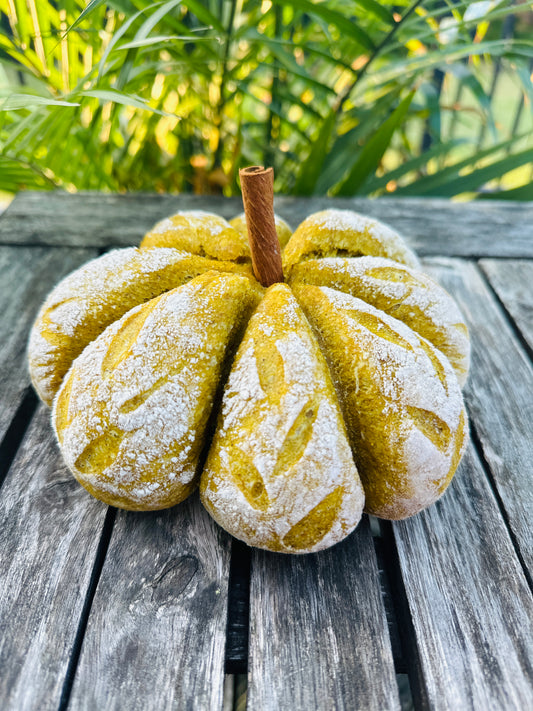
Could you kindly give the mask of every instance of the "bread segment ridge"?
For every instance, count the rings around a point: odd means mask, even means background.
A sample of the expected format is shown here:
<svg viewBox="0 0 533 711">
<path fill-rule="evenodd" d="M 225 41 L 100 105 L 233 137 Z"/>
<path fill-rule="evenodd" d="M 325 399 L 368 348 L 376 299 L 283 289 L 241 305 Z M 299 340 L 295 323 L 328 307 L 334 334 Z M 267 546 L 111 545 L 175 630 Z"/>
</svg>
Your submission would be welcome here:
<svg viewBox="0 0 533 711">
<path fill-rule="evenodd" d="M 328 547 L 344 538 L 358 524 L 362 511 L 364 496 L 352 457 L 335 391 L 325 361 L 304 315 L 286 284 L 276 284 L 268 289 L 263 300 L 250 320 L 233 364 L 225 390 L 218 424 L 201 480 L 201 499 L 212 516 L 230 533 L 252 545 L 280 552 L 305 553 Z"/>
<path fill-rule="evenodd" d="M 166 508 L 183 500 L 196 487 L 198 466 L 207 426 L 226 355 L 257 302 L 257 293 L 246 276 L 209 272 L 193 279 L 186 284 L 132 310 L 108 328 L 88 346 L 74 363 L 54 403 L 53 422 L 65 461 L 79 482 L 95 496 L 114 506 L 142 510 Z"/>
<path fill-rule="evenodd" d="M 108 326 L 134 307 L 184 283 L 198 275 L 212 269 L 230 272 L 243 272 L 247 267 L 227 262 L 218 262 L 167 248 L 145 250 L 126 248 L 112 251 L 89 262 L 66 277 L 52 291 L 41 308 L 31 331 L 28 346 L 29 371 L 34 386 L 43 401 L 50 406 L 65 374 L 75 358 Z"/>
<path fill-rule="evenodd" d="M 420 271 L 387 259 L 367 256 L 356 258 L 327 258 L 307 260 L 294 266 L 291 272 L 291 285 L 308 284 L 330 287 L 357 297 L 385 313 L 403 322 L 424 338 L 428 340 L 448 358 L 454 369 L 461 386 L 465 385 L 470 363 L 470 344 L 467 325 L 455 301 L 438 283 Z"/>
<path fill-rule="evenodd" d="M 327 209 L 311 215 L 300 224 L 285 247 L 282 254 L 284 271 L 287 279 L 291 277 L 291 270 L 294 265 L 307 259 L 329 257 L 358 257 L 367 255 L 388 258 L 400 263 L 415 267 L 419 265 L 418 259 L 399 234 L 383 223 L 350 210 L 334 209 Z"/>
<path fill-rule="evenodd" d="M 453 476 L 466 443 L 467 421 L 459 384 L 449 361 L 433 346 L 401 322 L 350 295 L 325 287 L 299 285 L 294 287 L 295 294 L 315 331 L 332 372 L 339 396 L 355 459 L 365 492 L 367 512 L 386 519 L 401 519 L 413 515 L 434 502 L 443 492 Z"/>
</svg>

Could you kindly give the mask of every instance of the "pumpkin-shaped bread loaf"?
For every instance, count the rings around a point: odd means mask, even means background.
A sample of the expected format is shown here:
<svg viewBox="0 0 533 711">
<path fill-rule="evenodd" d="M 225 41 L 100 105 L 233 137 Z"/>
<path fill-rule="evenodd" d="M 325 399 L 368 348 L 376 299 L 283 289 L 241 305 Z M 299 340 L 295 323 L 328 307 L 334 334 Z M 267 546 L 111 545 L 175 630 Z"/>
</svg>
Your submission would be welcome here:
<svg viewBox="0 0 533 711">
<path fill-rule="evenodd" d="M 289 238 L 289 226 L 278 218 L 275 227 L 281 242 L 285 282 L 263 287 L 252 273 L 252 258 L 242 215 L 231 224 L 218 216 L 198 211 L 179 213 L 157 224 L 136 248 L 118 249 L 95 259 L 63 280 L 50 294 L 37 317 L 29 339 L 29 368 L 36 391 L 52 408 L 52 422 L 64 459 L 78 481 L 96 498 L 124 509 L 151 510 L 176 505 L 200 484 L 200 498 L 217 523 L 249 544 L 276 551 L 299 553 L 321 550 L 343 539 L 357 524 L 363 511 L 391 520 L 413 515 L 436 500 L 450 482 L 466 445 L 467 421 L 461 391 L 469 366 L 469 334 L 455 302 L 438 284 L 419 270 L 418 260 L 399 235 L 381 223 L 346 210 L 327 210 L 308 217 Z"/>
</svg>

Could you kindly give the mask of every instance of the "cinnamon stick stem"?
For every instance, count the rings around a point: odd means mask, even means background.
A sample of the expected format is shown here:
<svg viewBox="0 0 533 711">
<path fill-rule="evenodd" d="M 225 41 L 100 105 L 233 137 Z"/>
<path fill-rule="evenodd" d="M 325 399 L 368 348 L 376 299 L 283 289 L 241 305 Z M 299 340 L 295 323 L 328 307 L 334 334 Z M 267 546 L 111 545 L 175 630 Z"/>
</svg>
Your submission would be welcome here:
<svg viewBox="0 0 533 711">
<path fill-rule="evenodd" d="M 275 283 L 284 281 L 279 241 L 276 230 L 273 203 L 273 169 L 260 166 L 250 166 L 239 171 L 240 181 L 247 226 L 254 275 L 263 286 L 267 287 Z"/>
</svg>

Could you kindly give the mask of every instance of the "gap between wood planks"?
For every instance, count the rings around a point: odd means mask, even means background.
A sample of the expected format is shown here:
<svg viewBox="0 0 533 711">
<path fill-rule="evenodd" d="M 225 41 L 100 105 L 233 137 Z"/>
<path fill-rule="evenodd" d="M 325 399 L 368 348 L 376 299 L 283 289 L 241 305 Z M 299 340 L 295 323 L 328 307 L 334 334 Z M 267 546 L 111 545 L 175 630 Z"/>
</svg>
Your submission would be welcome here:
<svg viewBox="0 0 533 711">
<path fill-rule="evenodd" d="M 530 589 L 533 595 L 533 579 L 523 558 L 517 538 L 513 531 L 502 499 L 488 461 L 485 455 L 482 442 L 474 422 L 470 419 L 470 436 L 481 462 L 491 489 L 518 559 Z M 488 277 L 476 261 L 476 269 L 486 287 L 499 307 L 504 318 L 510 327 L 513 334 L 529 359 L 533 362 L 533 353 L 530 347 L 508 309 L 491 283 Z"/>
<path fill-rule="evenodd" d="M 494 299 L 499 306 L 514 335 L 528 357 L 533 363 L 533 351 L 524 336 L 522 332 L 496 290 L 493 286 L 489 278 L 476 260 L 476 269 L 489 292 L 491 293 Z"/>
<path fill-rule="evenodd" d="M 470 437 L 481 463 L 505 526 L 510 538 L 515 553 L 517 557 L 530 589 L 533 595 L 533 580 L 521 553 L 520 547 L 517 539 L 513 531 L 502 499 L 499 492 L 488 462 L 484 454 L 483 445 L 473 421 L 470 421 Z"/>
<path fill-rule="evenodd" d="M 109 546 L 113 528 L 117 512 L 116 508 L 109 506 L 104 521 L 89 583 L 83 607 L 81 613 L 64 681 L 59 704 L 58 711 L 66 711 L 68 706 L 77 667 L 92 605 Z"/>
<path fill-rule="evenodd" d="M 370 525 L 378 566 L 380 588 L 387 619 L 401 707 L 407 711 L 422 705 L 422 699 L 426 697 L 420 687 L 422 676 L 418 671 L 418 651 L 408 606 L 408 601 L 401 574 L 400 565 L 391 523 L 387 521 L 370 516 Z"/>
<path fill-rule="evenodd" d="M 400 566 L 391 525 L 370 516 L 372 536 L 378 563 L 381 593 L 386 613 L 400 700 L 402 709 L 414 709 L 413 692 L 418 700 L 424 698 L 424 691 L 419 689 L 420 676 L 417 672 L 418 653 L 409 613 L 407 599 L 400 572 Z M 226 651 L 225 711 L 241 711 L 246 701 L 248 659 L 248 637 L 250 605 L 251 548 L 234 538 L 232 546 L 228 600 Z"/>
<path fill-rule="evenodd" d="M 248 666 L 249 631 L 250 593 L 251 561 L 251 548 L 237 539 L 233 539 L 232 544 L 228 591 L 227 621 L 226 634 L 225 669 L 226 674 L 247 674 Z"/>
<path fill-rule="evenodd" d="M 38 400 L 31 386 L 24 391 L 23 396 L 16 410 L 12 420 L 0 444 L 0 487 L 1 487 L 8 473 L 14 458 L 37 408 Z"/>
</svg>

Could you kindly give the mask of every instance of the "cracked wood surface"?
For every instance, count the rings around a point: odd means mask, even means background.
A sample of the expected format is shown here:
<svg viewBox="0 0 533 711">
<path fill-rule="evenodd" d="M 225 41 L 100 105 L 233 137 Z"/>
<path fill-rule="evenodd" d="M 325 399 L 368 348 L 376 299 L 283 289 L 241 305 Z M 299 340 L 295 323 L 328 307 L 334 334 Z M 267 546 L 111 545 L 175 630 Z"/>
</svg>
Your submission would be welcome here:
<svg viewBox="0 0 533 711">
<path fill-rule="evenodd" d="M 248 670 L 248 709 L 408 709 L 410 701 L 396 675 L 408 673 L 415 709 L 517 709 L 533 707 L 532 482 L 533 205 L 494 202 L 461 204 L 426 199 L 345 200 L 278 197 L 275 209 L 294 225 L 310 213 L 326 207 L 350 207 L 385 220 L 399 230 L 422 255 L 430 256 L 426 267 L 457 299 L 472 331 L 473 364 L 465 393 L 474 440 L 449 490 L 434 507 L 412 519 L 370 531 L 366 521 L 346 541 L 328 551 L 308 556 L 283 556 L 253 550 L 250 578 L 250 632 L 248 656 L 239 663 Z M 172 510 L 149 514 L 118 512 L 112 531 L 112 517 L 71 478 L 60 459 L 44 409 L 24 402 L 29 383 L 24 355 L 29 327 L 45 294 L 64 275 L 109 245 L 134 245 L 155 221 L 178 209 L 208 209 L 230 217 L 241 211 L 240 200 L 193 196 L 21 194 L 0 217 L 0 264 L 4 288 L 0 296 L 0 545 L 0 706 L 10 711 L 22 709 L 165 708 L 225 709 L 223 688 L 228 605 L 230 538 L 208 518 L 195 497 Z M 231 633 L 241 629 L 242 646 L 233 638 L 231 648 L 245 653 L 247 555 L 238 572 L 240 616 Z"/>
<path fill-rule="evenodd" d="M 387 222 L 404 236 L 410 245 L 422 255 L 437 255 L 471 257 L 533 257 L 533 204 L 498 201 L 455 203 L 440 198 L 387 198 L 376 200 L 365 198 L 299 198 L 278 195 L 275 199 L 275 210 L 294 228 L 311 213 L 328 208 L 352 209 Z M 27 192 L 19 195 L 9 206 L 0 220 L 0 244 L 38 244 L 99 247 L 136 245 L 155 222 L 179 210 L 198 209 L 216 212 L 228 220 L 243 211 L 241 198 L 225 198 L 217 196 L 132 194 L 122 195 L 91 193 L 70 194 L 58 192 L 38 193 Z"/>
</svg>

